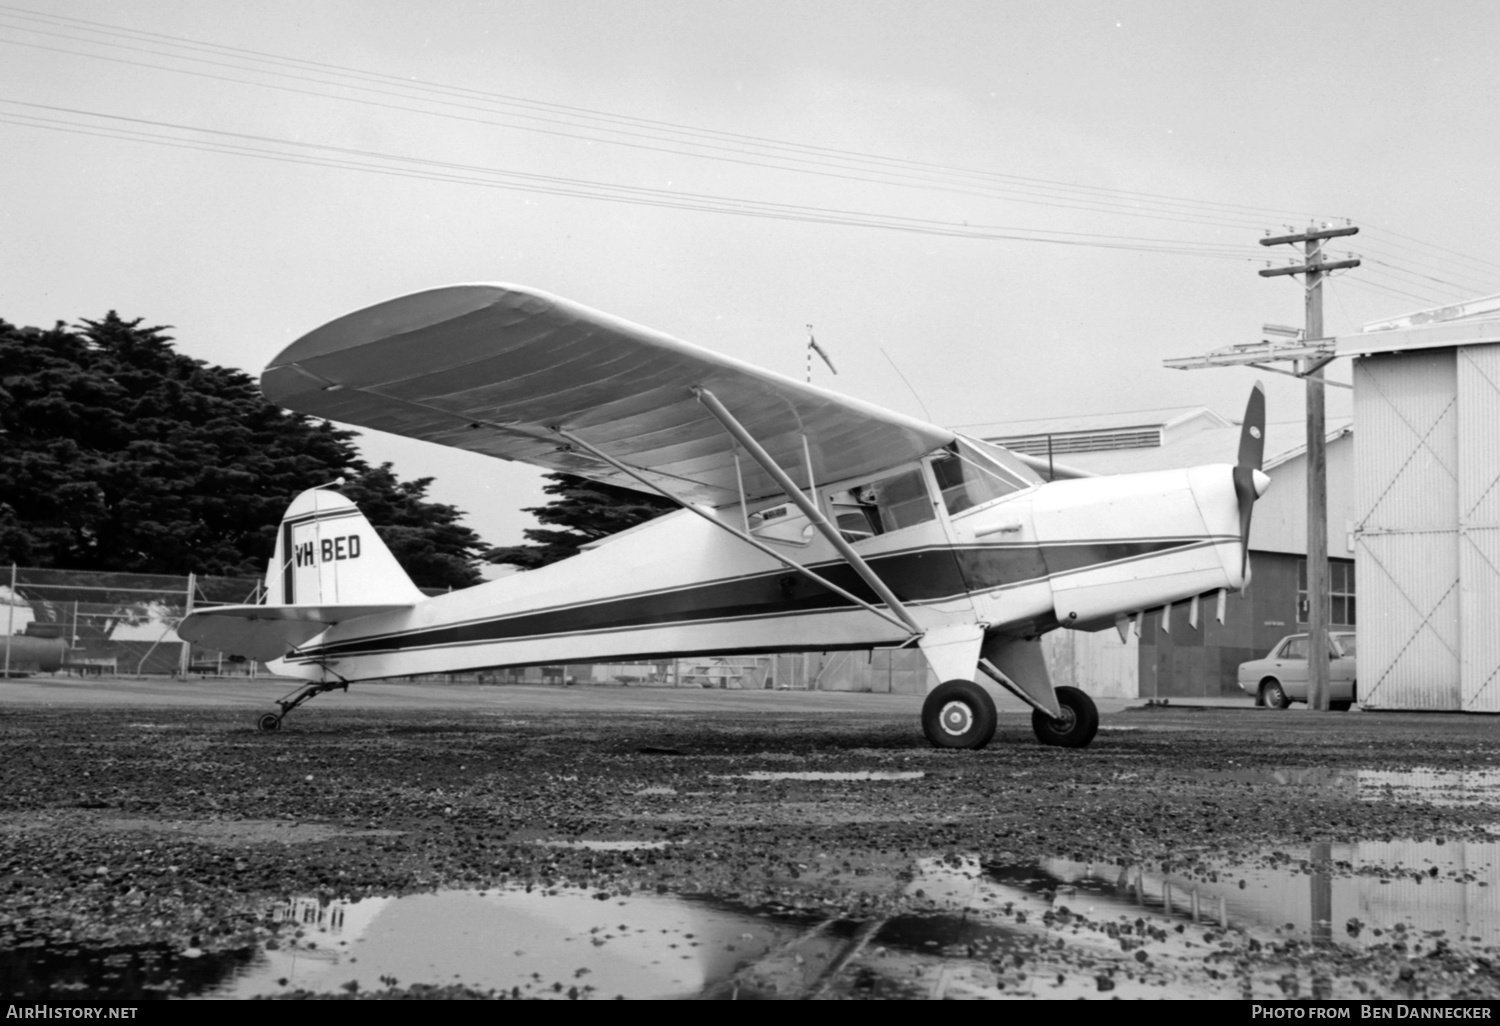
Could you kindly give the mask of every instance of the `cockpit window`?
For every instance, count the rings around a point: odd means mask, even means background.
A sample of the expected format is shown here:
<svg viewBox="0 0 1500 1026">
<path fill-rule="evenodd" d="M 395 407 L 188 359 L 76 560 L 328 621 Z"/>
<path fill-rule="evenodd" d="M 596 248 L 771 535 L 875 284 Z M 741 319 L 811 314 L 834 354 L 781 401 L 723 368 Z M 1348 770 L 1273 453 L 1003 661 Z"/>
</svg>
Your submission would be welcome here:
<svg viewBox="0 0 1500 1026">
<path fill-rule="evenodd" d="M 830 513 L 845 540 L 853 542 L 936 519 L 925 479 L 919 468 L 915 468 L 849 489 L 828 493 Z"/>
<path fill-rule="evenodd" d="M 933 468 L 946 508 L 951 515 L 1031 486 L 1035 482 L 1019 461 L 1013 466 L 1002 460 L 1003 451 L 981 446 L 959 436 L 955 453 L 934 460 Z"/>
</svg>

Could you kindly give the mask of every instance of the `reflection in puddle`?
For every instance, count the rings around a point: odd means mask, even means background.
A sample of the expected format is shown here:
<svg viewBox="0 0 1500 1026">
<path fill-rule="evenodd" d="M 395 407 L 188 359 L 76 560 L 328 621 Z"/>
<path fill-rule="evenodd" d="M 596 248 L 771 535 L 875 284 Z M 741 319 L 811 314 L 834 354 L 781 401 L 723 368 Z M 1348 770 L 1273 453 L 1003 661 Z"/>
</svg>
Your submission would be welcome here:
<svg viewBox="0 0 1500 1026">
<path fill-rule="evenodd" d="M 177 950 L 164 945 L 123 946 L 99 948 L 75 943 L 23 944 L 0 951 L 0 993 L 12 998 L 31 999 L 61 995 L 71 1002 L 98 999 L 129 1000 L 203 995 L 256 957 L 251 950 L 210 953 Z"/>
<path fill-rule="evenodd" d="M 1260 943 L 1298 938 L 1354 949 L 1382 947 L 1416 958 L 1444 946 L 1492 956 L 1500 937 L 1500 843 L 1408 842 L 1318 844 L 1268 853 L 1244 863 L 1178 868 L 1092 864 L 1058 858 L 1026 863 L 983 862 L 974 855 L 919 859 L 911 878 L 887 883 L 926 910 L 888 918 L 851 919 L 783 906 L 749 908 L 705 897 L 605 893 L 565 887 L 452 892 L 350 901 L 295 900 L 267 910 L 280 929 L 276 948 L 214 955 L 158 949 L 95 949 L 69 944 L 0 951 L 0 989 L 24 997 L 253 996 L 301 991 L 326 993 L 454 984 L 516 996 L 572 998 L 746 997 L 1204 997 L 1282 996 L 1277 981 L 1212 968 Z"/>
<path fill-rule="evenodd" d="M 881 780 L 912 780 L 925 778 L 925 771 L 752 771 L 747 773 L 726 776 L 721 779 L 741 779 L 759 781 L 789 780 L 808 781 L 858 781 Z"/>
<path fill-rule="evenodd" d="M 556 888 L 548 890 L 448 893 L 324 903 L 306 898 L 282 907 L 277 917 L 303 926 L 302 937 L 278 950 L 269 951 L 218 989 L 213 996 L 246 997 L 295 990 L 334 992 L 350 987 L 376 991 L 392 985 L 464 983 L 468 987 L 526 997 L 599 998 L 709 997 L 930 996 L 953 944 L 970 951 L 984 937 L 998 943 L 1008 932 L 1003 925 L 965 922 L 964 917 L 937 915 L 857 922 L 781 908 L 752 910 L 707 900 L 650 895 L 624 896 Z"/>
<path fill-rule="evenodd" d="M 1345 844 L 1316 843 L 1305 848 L 1274 852 L 1252 862 L 1216 865 L 1189 876 L 1134 866 L 1098 865 L 1055 859 L 1032 865 L 985 867 L 989 879 L 1035 894 L 1044 893 L 1084 914 L 1145 911 L 1182 920 L 1213 923 L 1265 935 L 1285 933 L 1361 947 L 1401 944 L 1415 952 L 1432 949 L 1437 937 L 1452 949 L 1500 946 L 1500 844 L 1493 842 L 1452 842 L 1394 841 Z"/>
</svg>

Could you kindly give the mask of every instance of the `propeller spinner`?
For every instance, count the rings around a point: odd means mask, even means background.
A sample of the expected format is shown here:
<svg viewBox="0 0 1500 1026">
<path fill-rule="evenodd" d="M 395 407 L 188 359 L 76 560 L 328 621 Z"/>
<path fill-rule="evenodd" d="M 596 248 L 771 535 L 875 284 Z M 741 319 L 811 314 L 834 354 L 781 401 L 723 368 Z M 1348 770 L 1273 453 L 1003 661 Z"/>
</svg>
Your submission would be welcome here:
<svg viewBox="0 0 1500 1026">
<path fill-rule="evenodd" d="M 1263 495 L 1270 484 L 1270 479 L 1261 469 L 1264 451 L 1265 415 L 1265 397 L 1263 385 L 1257 381 L 1252 391 L 1244 415 L 1237 462 L 1233 472 L 1234 487 L 1239 506 L 1242 549 L 1242 578 L 1247 572 L 1252 509 L 1256 499 Z"/>
</svg>

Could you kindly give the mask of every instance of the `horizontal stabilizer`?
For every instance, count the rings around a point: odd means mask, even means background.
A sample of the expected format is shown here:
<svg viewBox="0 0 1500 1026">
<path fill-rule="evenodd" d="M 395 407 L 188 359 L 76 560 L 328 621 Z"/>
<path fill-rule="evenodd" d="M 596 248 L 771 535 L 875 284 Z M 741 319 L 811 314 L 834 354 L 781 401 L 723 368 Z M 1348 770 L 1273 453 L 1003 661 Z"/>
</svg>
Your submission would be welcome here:
<svg viewBox="0 0 1500 1026">
<path fill-rule="evenodd" d="M 196 611 L 186 616 L 178 626 L 178 637 L 195 645 L 261 661 L 279 659 L 292 649 L 312 639 L 334 624 L 379 613 L 410 609 L 413 603 L 391 604 L 282 605 L 246 605 L 218 607 Z"/>
</svg>

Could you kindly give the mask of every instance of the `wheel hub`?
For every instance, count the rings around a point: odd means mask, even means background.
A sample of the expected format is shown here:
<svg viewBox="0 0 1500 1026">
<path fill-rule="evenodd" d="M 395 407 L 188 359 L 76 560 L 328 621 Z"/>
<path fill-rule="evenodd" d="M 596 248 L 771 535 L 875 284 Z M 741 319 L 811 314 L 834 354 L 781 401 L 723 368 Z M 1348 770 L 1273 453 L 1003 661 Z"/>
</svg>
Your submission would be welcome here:
<svg viewBox="0 0 1500 1026">
<path fill-rule="evenodd" d="M 1076 713 L 1072 708 L 1066 705 L 1060 705 L 1060 709 L 1061 715 L 1053 720 L 1055 727 L 1061 732 L 1065 733 L 1071 731 L 1075 725 L 1076 721 Z"/>
<path fill-rule="evenodd" d="M 974 721 L 974 715 L 972 710 L 966 703 L 958 701 L 951 701 L 943 706 L 939 716 L 939 722 L 944 732 L 952 736 L 962 736 L 972 729 Z"/>
</svg>

